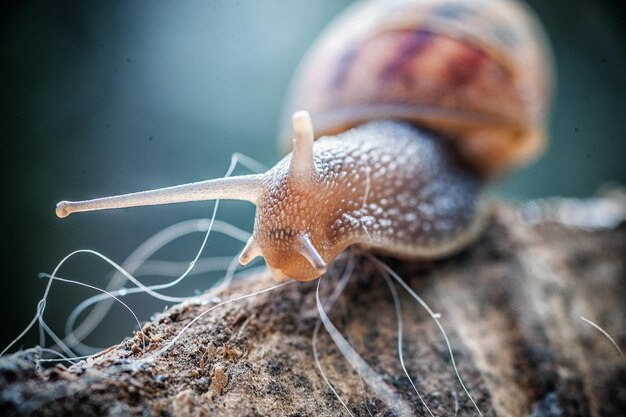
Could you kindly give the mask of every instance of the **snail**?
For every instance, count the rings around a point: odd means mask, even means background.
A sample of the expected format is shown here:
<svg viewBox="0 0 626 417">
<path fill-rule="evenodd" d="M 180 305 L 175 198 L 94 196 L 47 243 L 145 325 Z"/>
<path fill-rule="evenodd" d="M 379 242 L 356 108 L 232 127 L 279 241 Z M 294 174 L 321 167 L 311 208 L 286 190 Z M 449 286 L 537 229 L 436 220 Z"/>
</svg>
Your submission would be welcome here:
<svg viewBox="0 0 626 417">
<path fill-rule="evenodd" d="M 77 202 L 61 201 L 55 211 L 60 218 L 75 212 L 201 200 L 224 199 L 246 200 L 256 205 L 254 232 L 239 257 L 242 265 L 261 255 L 276 279 L 312 280 L 322 275 L 334 259 L 349 246 L 356 245 L 402 259 L 440 259 L 459 251 L 475 240 L 483 228 L 485 191 L 493 179 L 540 154 L 545 142 L 545 127 L 551 80 L 550 58 L 542 30 L 530 10 L 513 0 L 372 0 L 353 5 L 329 26 L 308 53 L 294 79 L 285 113 L 292 114 L 292 130 L 284 127 L 280 142 L 284 147 L 293 142 L 293 151 L 265 173 L 216 179 L 160 189 Z"/>
</svg>

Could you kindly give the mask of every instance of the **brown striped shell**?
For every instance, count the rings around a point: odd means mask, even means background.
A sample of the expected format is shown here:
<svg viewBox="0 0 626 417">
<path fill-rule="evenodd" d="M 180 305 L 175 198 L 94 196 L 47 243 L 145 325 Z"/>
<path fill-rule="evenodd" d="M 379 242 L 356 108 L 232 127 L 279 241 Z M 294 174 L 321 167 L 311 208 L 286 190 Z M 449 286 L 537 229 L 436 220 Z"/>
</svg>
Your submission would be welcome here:
<svg viewBox="0 0 626 417">
<path fill-rule="evenodd" d="M 395 119 L 406 120 L 437 132 L 454 142 L 454 147 L 467 162 L 484 174 L 491 175 L 507 170 L 535 156 L 544 148 L 545 123 L 550 91 L 551 66 L 542 31 L 532 13 L 523 5 L 511 0 L 370 0 L 351 7 L 327 28 L 305 58 L 293 83 L 286 112 L 289 116 L 294 110 L 305 109 L 311 113 L 317 137 L 336 134 L 369 120 L 378 119 Z M 282 133 L 283 149 L 290 149 L 292 134 L 288 127 Z"/>
</svg>

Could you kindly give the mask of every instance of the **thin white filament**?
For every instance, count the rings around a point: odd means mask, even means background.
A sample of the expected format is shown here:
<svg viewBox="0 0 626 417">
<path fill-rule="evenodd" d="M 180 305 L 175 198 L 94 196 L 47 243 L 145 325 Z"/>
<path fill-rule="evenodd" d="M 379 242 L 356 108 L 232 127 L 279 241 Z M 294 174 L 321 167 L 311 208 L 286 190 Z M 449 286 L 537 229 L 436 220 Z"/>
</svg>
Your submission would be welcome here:
<svg viewBox="0 0 626 417">
<path fill-rule="evenodd" d="M 43 358 L 38 360 L 38 362 L 43 363 L 68 362 L 74 364 L 81 360 L 88 360 L 96 357 L 100 355 L 104 352 L 111 352 L 116 350 L 123 346 L 123 343 L 120 343 L 112 348 L 104 350 L 95 354 L 67 357 L 60 353 L 55 350 L 46 348 L 41 348 L 48 353 L 53 353 L 60 357 L 56 358 Z"/>
<path fill-rule="evenodd" d="M 99 351 L 102 349 L 83 344 L 80 339 L 74 335 L 74 325 L 79 316 L 85 309 L 94 304 L 109 298 L 106 294 L 100 294 L 89 298 L 80 303 L 70 314 L 66 322 L 65 329 L 66 335 L 65 340 L 80 352 L 85 353 L 95 351 Z M 139 293 L 145 293 L 144 289 L 139 286 L 134 288 L 122 288 L 115 291 L 111 291 L 106 293 L 121 297 Z M 179 302 L 186 301 L 190 301 L 195 297 L 170 297 L 170 299 Z M 153 290 L 162 288 L 164 284 L 159 284 L 147 287 Z M 202 268 L 194 268 L 190 275 L 201 272 Z M 204 262 L 206 269 L 214 267 L 210 262 Z M 232 263 L 232 259 L 237 259 L 237 256 L 231 258 L 227 258 L 229 266 Z M 210 258 L 205 261 L 213 260 Z"/>
<path fill-rule="evenodd" d="M 128 364 L 117 366 L 113 366 L 107 369 L 104 373 L 111 373 L 116 371 L 133 369 L 139 364 L 151 361 L 171 348 L 179 339 L 187 329 L 205 315 L 217 308 L 230 303 L 272 291 L 279 288 L 295 282 L 296 281 L 289 281 L 252 293 L 230 299 L 213 306 L 197 316 L 190 322 L 164 347 L 151 355 L 138 360 L 130 365 Z M 42 405 L 59 397 L 66 395 L 65 393 L 57 396 L 48 393 L 43 394 L 44 398 L 36 396 L 30 399 L 21 405 L 21 410 L 28 414 L 35 410 Z M 98 355 L 89 355 L 93 357 Z"/>
<path fill-rule="evenodd" d="M 176 279 L 167 284 L 162 284 L 161 289 L 169 288 L 178 284 L 189 274 L 200 257 L 206 246 L 209 237 L 214 225 L 217 212 L 219 206 L 220 200 L 215 200 L 215 202 L 209 225 L 201 245 L 194 258 L 190 263 L 188 267 L 183 274 L 182 274 Z M 136 285 L 145 289 L 147 294 L 151 295 L 156 298 L 166 301 L 172 301 L 177 302 L 174 300 L 165 300 L 159 297 L 167 297 L 155 292 L 142 284 L 138 283 L 130 274 L 119 271 L 128 279 Z M 230 177 L 235 168 L 238 160 L 233 156 L 231 163 L 224 178 Z"/>
<path fill-rule="evenodd" d="M 613 345 L 620 355 L 622 360 L 626 360 L 625 359 L 623 352 L 619 346 L 616 342 L 610 335 L 610 334 L 601 327 L 595 323 L 588 319 L 582 316 L 579 318 L 593 327 L 607 338 L 610 342 Z"/>
<path fill-rule="evenodd" d="M 388 273 L 424 308 L 435 322 L 441 333 L 445 341 L 454 371 L 461 386 L 480 416 L 483 417 L 483 415 L 475 401 L 464 384 L 457 367 L 449 340 L 448 336 L 439 319 L 440 315 L 433 312 L 426 302 L 414 292 L 412 288 L 396 273 L 384 263 L 380 261 L 370 254 L 367 256 L 380 268 Z"/>
<path fill-rule="evenodd" d="M 371 417 L 374 417 L 369 407 L 367 396 L 367 392 L 362 378 L 358 370 L 356 370 L 358 377 L 360 387 L 363 400 L 363 404 L 366 410 Z M 348 342 L 352 345 L 354 344 L 350 327 L 349 318 L 346 311 L 345 305 L 341 305 L 343 312 L 343 314 L 346 318 L 345 323 L 347 334 L 346 334 Z M 321 320 L 317 322 L 321 324 Z"/>
<path fill-rule="evenodd" d="M 219 303 L 209 308 L 197 316 L 181 329 L 179 333 L 162 348 L 149 357 L 146 358 L 146 360 L 160 356 L 168 350 L 181 338 L 185 331 L 191 327 L 195 323 L 204 316 L 214 310 L 222 306 L 230 303 L 248 298 L 268 292 L 272 291 L 292 283 L 296 281 L 287 281 L 280 284 L 275 285 L 271 287 L 248 294 L 236 297 Z"/>
<path fill-rule="evenodd" d="M 111 266 L 144 292 L 157 299 L 168 302 L 176 302 L 180 301 L 180 297 L 167 296 L 159 293 L 153 290 L 152 287 L 157 287 L 157 289 L 161 289 L 170 287 L 180 282 L 181 278 L 180 276 L 175 280 L 171 282 L 150 287 L 145 285 L 114 261 L 99 252 L 89 249 L 80 249 L 71 253 L 62 261 L 61 266 L 68 258 L 78 254 L 88 254 L 96 256 Z M 51 276 L 56 276 L 54 272 Z M 123 290 L 128 291 L 128 289 L 124 289 Z M 111 293 L 115 293 L 112 290 Z"/>
<path fill-rule="evenodd" d="M 172 277 L 177 276 L 187 267 L 188 262 L 184 262 L 159 260 L 147 260 L 139 266 L 134 276 Z M 190 275 L 197 275 L 209 272 L 224 270 L 228 268 L 231 263 L 233 258 L 229 256 L 205 258 L 199 260 L 196 264 Z"/>
<path fill-rule="evenodd" d="M 61 282 L 63 282 L 77 285 L 96 290 L 113 299 L 119 303 L 129 311 L 133 317 L 137 325 L 137 329 L 141 330 L 141 324 L 138 318 L 132 309 L 125 303 L 120 299 L 110 292 L 92 285 L 84 283 L 74 280 L 63 278 L 56 276 L 54 277 L 44 273 L 43 272 L 40 276 Z M 145 335 L 141 331 L 143 345 L 145 350 Z"/>
<path fill-rule="evenodd" d="M 397 342 L 398 355 L 401 366 L 407 378 L 411 384 L 419 399 L 422 404 L 431 416 L 434 417 L 432 412 L 419 392 L 414 382 L 410 376 L 404 362 L 403 349 L 403 322 L 401 304 L 396 288 L 387 273 L 383 272 L 383 276 L 390 290 L 394 301 L 395 311 L 397 318 L 397 324 L 398 344 Z"/>
<path fill-rule="evenodd" d="M 336 391 L 327 376 L 320 361 L 317 347 L 319 332 L 322 321 L 318 320 L 314 329 L 312 340 L 312 348 L 315 362 L 322 377 L 329 388 L 350 416 L 354 416 L 343 400 Z M 343 276 L 331 295 L 326 301 L 324 305 L 330 310 L 337 300 L 345 288 L 352 274 L 355 265 L 354 256 L 354 252 L 351 252 Z"/>
<path fill-rule="evenodd" d="M 36 313 L 32 320 L 29 323 L 22 331 L 18 336 L 13 339 L 0 353 L 0 357 L 4 355 L 13 345 L 23 338 L 26 333 L 31 329 L 38 320 L 39 310 L 39 304 L 40 306 L 42 300 L 39 301 L 37 308 Z"/>
<path fill-rule="evenodd" d="M 199 231 L 206 232 L 208 225 L 208 221 L 204 219 L 199 220 L 191 220 L 173 225 L 162 230 L 144 242 L 123 262 L 122 267 L 132 276 L 144 261 L 170 242 L 185 235 Z M 78 341 L 82 340 L 90 334 L 106 316 L 113 302 L 110 298 L 104 297 L 96 296 L 98 300 L 103 301 L 94 307 L 76 329 L 73 330 L 72 337 Z M 127 280 L 123 274 L 116 272 L 105 289 L 113 293 L 124 285 Z M 85 300 L 86 304 L 90 305 L 93 298 Z M 83 303 L 76 308 L 79 309 Z"/>
<path fill-rule="evenodd" d="M 66 346 L 60 338 L 54 333 L 43 319 L 43 314 L 41 314 L 38 319 L 40 328 L 47 334 L 48 334 L 58 347 L 65 352 L 65 354 L 71 357 L 76 356 L 76 355 L 70 348 Z"/>
<path fill-rule="evenodd" d="M 104 348 L 100 347 L 96 347 L 87 345 L 76 339 L 72 334 L 72 329 L 76 320 L 82 311 L 90 305 L 103 299 L 107 299 L 107 296 L 103 294 L 89 298 L 92 302 L 87 305 L 82 304 L 75 308 L 66 323 L 66 336 L 64 340 L 66 343 L 73 342 L 72 348 L 83 353 L 92 352 L 96 355 L 100 354 Z M 141 288 L 123 288 L 119 290 L 110 293 L 120 297 L 143 292 Z M 199 300 L 209 298 L 215 299 L 218 296 L 211 291 L 202 295 L 194 297 L 180 297 L 181 301 L 193 302 L 193 300 Z M 259 273 L 265 268 L 262 266 L 255 267 L 248 267 L 245 269 L 245 273 L 250 274 Z M 201 304 L 206 304 L 206 301 L 202 301 Z M 91 354 L 85 355 L 90 356 Z"/>
<path fill-rule="evenodd" d="M 367 398 L 364 384 L 363 379 L 359 373 L 359 380 L 361 388 L 363 395 L 364 407 L 365 405 L 366 410 L 371 417 L 374 417 L 369 407 Z"/>
<path fill-rule="evenodd" d="M 80 314 L 87 308 L 96 303 L 101 302 L 110 298 L 105 294 L 110 294 L 121 297 L 138 293 L 145 293 L 142 288 L 137 287 L 133 288 L 123 288 L 90 297 L 80 303 L 70 314 L 66 322 L 66 337 L 71 337 L 74 341 L 79 343 L 80 338 L 75 335 L 74 324 Z M 146 261 L 137 272 L 135 276 L 150 275 L 177 276 L 180 274 L 180 269 L 187 268 L 188 262 L 154 261 Z M 208 258 L 200 260 L 190 275 L 224 269 L 231 263 L 232 257 L 220 257 L 218 258 Z M 147 287 L 153 290 L 161 288 L 160 284 Z M 188 297 L 173 297 L 180 301 L 188 300 Z M 40 275 L 45 276 L 48 274 L 41 274 Z"/>
<path fill-rule="evenodd" d="M 0 354 L 2 356 L 33 327 L 35 323 L 40 322 L 40 344 L 44 347 L 45 341 L 43 336 L 45 332 L 45 328 L 41 319 L 45 310 L 45 301 L 48 297 L 53 279 L 57 274 L 59 270 L 69 259 L 78 254 L 83 253 L 94 255 L 105 261 L 114 268 L 124 277 L 135 284 L 141 291 L 149 294 L 158 299 L 169 302 L 177 302 L 181 300 L 180 297 L 173 297 L 162 295 L 156 292 L 151 288 L 146 286 L 130 274 L 122 267 L 101 253 L 88 249 L 83 249 L 74 251 L 64 257 L 54 269 L 47 284 L 42 298 L 38 304 L 37 311 L 35 315 L 31 321 L 21 333 L 7 345 Z M 170 287 L 181 281 L 185 274 L 177 279 L 167 284 L 162 284 L 156 288 L 161 289 Z M 62 341 L 56 338 L 55 343 L 72 356 L 76 355 L 66 347 Z M 211 229 L 209 225 L 204 242 L 206 244 L 206 238 Z M 195 263 L 192 263 L 186 272 L 188 274 Z M 86 334 L 82 335 L 84 337 L 92 331 L 86 331 Z M 116 293 L 113 291 L 109 291 L 111 294 Z M 125 292 L 130 291 L 125 288 Z M 79 339 L 76 335 L 74 339 Z M 96 325 L 102 320 L 97 321 Z M 198 254 L 202 253 L 201 249 Z M 115 295 L 123 295 L 119 293 Z"/>
<path fill-rule="evenodd" d="M 7 345 L 0 353 L 0 357 L 2 356 L 29 331 L 39 320 L 45 311 L 46 301 L 48 297 L 53 280 L 49 279 L 44 292 L 42 299 L 38 302 L 35 316 L 22 332 Z M 44 347 L 43 345 L 45 341 L 44 338 L 44 332 L 41 326 L 39 330 L 40 336 L 40 344 Z M 61 262 L 53 271 L 52 276 L 56 275 L 61 265 L 70 255 L 67 255 Z M 74 356 L 73 352 L 70 356 Z"/>
<path fill-rule="evenodd" d="M 267 171 L 268 169 L 266 166 L 254 159 L 240 152 L 236 152 L 231 155 L 231 161 L 234 159 L 240 164 L 249 170 L 254 173 L 259 173 Z"/>
<path fill-rule="evenodd" d="M 78 356 L 54 333 L 43 319 L 43 315 L 45 308 L 47 299 L 42 299 L 38 304 L 38 314 L 36 317 L 39 323 L 40 331 L 41 332 L 49 335 L 59 349 L 63 350 L 67 355 L 73 359 L 81 359 L 82 357 Z M 139 329 L 141 329 L 141 325 L 135 313 L 124 303 L 116 297 L 106 291 L 94 286 L 77 281 L 56 277 L 52 275 L 42 274 L 49 279 L 49 283 L 55 280 L 82 286 L 100 291 L 113 298 L 129 310 L 135 319 L 136 322 Z M 142 332 L 142 338 L 143 346 L 145 349 L 145 338 Z M 43 346 L 42 349 L 46 349 Z"/>
<path fill-rule="evenodd" d="M 326 384 L 343 407 L 350 416 L 354 417 L 354 414 L 350 410 L 339 394 L 338 394 L 328 378 L 321 364 L 317 347 L 317 344 L 321 321 L 318 321 L 314 330 L 312 340 L 312 344 L 314 359 L 320 373 Z"/>
<path fill-rule="evenodd" d="M 321 302 L 319 296 L 320 279 L 317 286 L 316 297 L 318 311 L 325 328 L 342 354 L 354 369 L 358 369 L 364 380 L 372 389 L 376 393 L 391 407 L 397 409 L 400 415 L 407 416 L 411 415 L 409 407 L 398 395 L 393 392 L 387 384 L 383 381 L 382 376 L 372 369 L 350 345 L 332 323 L 327 315 Z"/>
<path fill-rule="evenodd" d="M 369 407 L 367 396 L 367 394 L 363 380 L 363 379 L 358 370 L 356 370 L 357 373 L 363 399 L 363 403 L 366 410 L 371 417 L 374 417 Z M 347 333 L 347 338 L 348 342 L 354 345 L 350 328 L 350 324 L 346 321 Z M 344 315 L 346 315 L 345 306 L 341 306 L 344 307 Z M 319 320 L 318 323 L 322 323 Z"/>
<path fill-rule="evenodd" d="M 180 236 L 191 232 L 185 233 L 186 228 L 178 225 L 192 225 L 193 223 L 184 222 L 168 228 L 162 231 L 144 243 L 131 254 L 124 263 L 123 268 L 128 271 L 127 263 L 135 263 L 140 264 L 168 243 Z M 179 283 L 189 274 L 200 257 L 205 247 L 212 230 L 218 225 L 222 232 L 235 238 L 241 238 L 244 233 L 246 242 L 250 235 L 231 225 L 215 220 L 220 200 L 215 200 L 213 211 L 202 243 L 196 255 L 186 270 L 178 278 L 162 289 L 168 288 Z M 105 301 L 94 308 L 77 329 L 73 333 L 76 340 L 81 340 L 91 333 L 104 318 L 112 306 L 112 301 Z M 122 287 L 129 276 L 136 272 L 130 270 L 128 274 L 115 274 L 106 290 L 111 291 Z M 229 177 L 236 167 L 239 159 L 243 158 L 247 164 L 254 166 L 255 161 L 242 154 L 236 153 L 231 156 L 230 165 L 224 177 Z M 205 223 L 197 223 L 195 227 L 202 227 Z M 154 296 L 154 293 L 147 293 Z"/>
<path fill-rule="evenodd" d="M 182 222 L 169 227 L 159 232 L 138 247 L 123 263 L 122 267 L 128 274 L 133 275 L 146 261 L 153 254 L 174 240 L 195 232 L 209 232 L 211 224 L 208 219 L 197 219 Z M 92 332 L 104 318 L 112 305 L 113 300 L 106 297 L 95 296 L 101 303 L 96 306 L 73 332 L 72 337 L 77 341 L 82 340 Z M 214 220 L 213 225 L 213 230 L 238 240 L 247 239 L 250 234 L 225 222 Z M 127 280 L 126 276 L 117 271 L 105 289 L 112 293 L 121 288 Z M 85 307 L 94 303 L 93 299 L 87 299 L 76 308 Z M 181 281 L 179 276 L 176 280 L 172 281 L 167 285 L 172 286 Z M 169 287 L 150 287 L 153 291 Z M 185 263 L 186 269 L 190 275 L 189 263 Z M 182 297 L 176 301 L 183 301 Z M 119 293 L 115 295 L 123 295 Z"/>
<path fill-rule="evenodd" d="M 363 380 L 361 375 L 357 369 L 358 378 L 360 385 L 363 397 L 363 402 L 366 410 L 371 417 L 374 417 L 369 407 L 367 398 L 367 394 Z M 343 292 L 343 287 L 345 287 L 349 279 L 352 275 L 354 269 L 355 263 L 353 262 L 352 265 L 347 267 L 341 280 L 339 286 L 341 286 L 341 292 Z M 349 323 L 348 326 L 348 332 L 347 336 L 350 343 L 353 344 Z M 354 261 L 354 250 L 350 253 L 351 257 L 349 261 Z M 316 324 L 316 329 L 318 329 L 321 323 L 320 319 Z M 337 291 L 337 287 L 333 293 L 333 294 L 334 295 Z M 326 303 L 325 302 L 325 306 L 330 309 Z M 322 365 L 318 364 L 318 369 Z M 331 296 L 328 301 L 333 298 Z"/>
<path fill-rule="evenodd" d="M 54 361 L 63 362 L 68 362 L 72 364 L 76 363 L 79 359 L 79 357 L 68 357 L 57 351 L 53 349 L 40 347 L 36 347 L 37 350 L 42 353 L 47 353 L 56 356 L 56 358 L 43 358 L 37 359 L 37 362 L 56 362 Z"/>
<path fill-rule="evenodd" d="M 369 163 L 366 168 L 365 175 L 366 173 L 365 189 L 360 212 L 360 221 L 361 225 L 365 232 L 370 242 L 374 242 L 363 220 L 363 218 L 366 212 L 365 209 L 370 192 L 371 182 L 370 172 L 371 170 Z"/>
<path fill-rule="evenodd" d="M 163 286 L 156 286 L 148 287 L 152 290 L 156 290 L 168 288 L 178 283 L 195 268 L 201 271 L 206 269 L 197 266 L 199 257 L 203 250 L 209 235 L 212 230 L 244 242 L 249 239 L 250 234 L 228 223 L 215 219 L 217 208 L 217 201 L 210 221 L 203 219 L 185 221 L 169 227 L 161 231 L 139 246 L 127 259 L 121 266 L 132 276 L 141 267 L 146 265 L 147 259 L 159 250 L 174 240 L 194 232 L 206 232 L 203 243 L 194 260 L 190 263 L 184 263 L 188 267 L 177 279 Z M 108 301 L 106 297 L 94 297 L 80 304 L 72 313 L 66 324 L 66 338 L 72 339 L 73 345 L 83 345 L 79 342 L 90 334 L 104 318 L 110 309 L 112 301 Z M 231 162 L 225 177 L 230 176 L 238 163 L 253 171 L 265 170 L 264 166 L 253 159 L 241 153 L 234 153 L 231 157 Z M 114 276 L 107 288 L 112 293 L 124 285 L 126 275 L 118 272 Z M 89 306 L 99 301 L 103 301 L 94 308 L 75 330 L 73 324 L 77 316 Z M 144 292 L 142 288 L 136 289 L 120 290 L 116 295 L 123 295 L 140 292 Z M 180 297 L 172 302 L 183 301 L 185 297 Z M 159 268 L 164 268 L 164 264 L 157 264 Z"/>
<path fill-rule="evenodd" d="M 230 287 L 230 286 L 238 268 L 240 267 L 239 259 L 240 259 L 241 252 L 240 252 L 232 258 L 229 263 L 226 269 L 226 272 L 223 278 L 218 281 L 209 291 L 210 294 L 216 296 L 224 290 Z M 252 264 L 247 264 L 246 267 L 250 265 Z"/>
</svg>

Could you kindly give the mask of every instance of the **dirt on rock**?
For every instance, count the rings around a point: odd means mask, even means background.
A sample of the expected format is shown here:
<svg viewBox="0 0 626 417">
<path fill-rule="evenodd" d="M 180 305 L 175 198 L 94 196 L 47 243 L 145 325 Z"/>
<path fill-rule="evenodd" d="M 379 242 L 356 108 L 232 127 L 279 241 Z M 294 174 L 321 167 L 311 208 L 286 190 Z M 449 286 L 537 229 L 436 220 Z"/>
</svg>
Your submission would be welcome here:
<svg viewBox="0 0 626 417">
<path fill-rule="evenodd" d="M 429 304 L 446 330 L 458 370 L 469 393 L 485 416 L 522 416 L 545 417 L 570 416 L 622 416 L 626 407 L 626 365 L 616 348 L 599 331 L 579 317 L 583 316 L 608 330 L 620 347 L 626 346 L 624 295 L 626 291 L 626 223 L 610 228 L 579 228 L 548 220 L 531 223 L 522 220 L 518 208 L 501 204 L 491 215 L 487 232 L 476 245 L 448 260 L 425 264 L 405 263 L 381 257 Z M 166 352 L 161 351 L 186 325 L 220 301 L 208 296 L 199 302 L 179 304 L 158 315 L 117 349 L 68 367 L 58 365 L 44 369 L 36 364 L 40 352 L 35 348 L 0 358 L 0 416 L 336 416 L 349 414 L 321 376 L 312 351 L 312 340 L 317 321 L 316 282 L 290 283 L 275 290 L 226 304 L 203 315 Z M 398 285 L 402 309 L 404 362 L 417 390 L 405 375 L 398 358 L 398 322 L 392 295 L 378 267 L 364 254 L 352 250 L 338 259 L 320 284 L 320 299 L 328 300 L 352 256 L 357 265 L 344 292 L 328 314 L 351 345 L 416 417 L 428 414 L 418 393 L 435 416 L 476 416 L 477 411 L 457 379 L 446 343 L 433 319 Z M 352 415 L 400 416 L 400 405 L 384 403 L 344 358 L 322 326 L 317 343 L 321 368 Z M 238 280 L 219 297 L 226 300 L 276 285 L 266 272 Z"/>
</svg>

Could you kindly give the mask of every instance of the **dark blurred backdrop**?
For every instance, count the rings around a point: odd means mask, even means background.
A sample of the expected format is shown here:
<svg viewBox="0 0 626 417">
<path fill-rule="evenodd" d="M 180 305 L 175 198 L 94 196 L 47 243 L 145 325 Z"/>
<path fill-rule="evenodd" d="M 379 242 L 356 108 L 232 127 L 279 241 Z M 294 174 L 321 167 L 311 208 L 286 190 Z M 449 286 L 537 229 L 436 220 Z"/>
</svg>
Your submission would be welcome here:
<svg viewBox="0 0 626 417">
<path fill-rule="evenodd" d="M 282 101 L 297 63 L 322 27 L 351 2 L 347 0 L 135 1 L 4 1 L 0 7 L 1 115 L 0 126 L 2 176 L 0 294 L 1 347 L 17 334 L 31 319 L 44 286 L 36 273 L 51 270 L 64 255 L 77 248 L 94 248 L 120 262 L 146 238 L 172 223 L 210 215 L 211 202 L 82 214 L 61 221 L 53 215 L 57 200 L 90 198 L 223 176 L 232 153 L 239 150 L 269 166 L 280 157 L 274 142 Z M 626 49 L 624 1 L 538 0 L 530 2 L 546 26 L 555 53 L 558 84 L 551 125 L 552 143 L 543 159 L 506 179 L 498 193 L 516 199 L 550 196 L 590 196 L 605 182 L 626 183 L 625 99 Z M 46 316 L 57 330 L 76 303 L 92 293 L 55 283 Z M 59 274 L 103 286 L 111 270 L 96 258 L 83 256 L 72 260 Z M 224 202 L 217 217 L 251 231 L 254 208 L 244 203 Z M 110 344 L 133 328 L 127 312 L 116 309 L 108 326 L 91 342 Z M 160 258 L 190 260 L 201 241 L 199 233 L 161 252 Z M 206 255 L 234 254 L 242 245 L 215 234 L 207 247 Z M 141 297 L 130 302 L 143 316 L 164 306 Z M 210 278 L 200 276 L 173 293 L 206 288 Z M 33 345 L 37 340 L 33 331 L 23 345 Z"/>
</svg>

